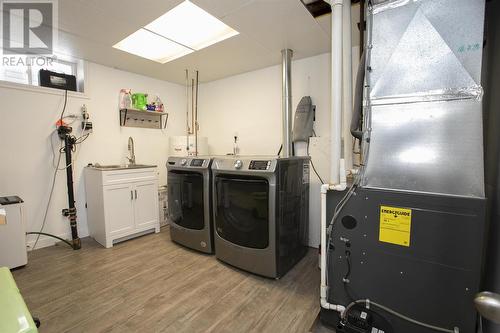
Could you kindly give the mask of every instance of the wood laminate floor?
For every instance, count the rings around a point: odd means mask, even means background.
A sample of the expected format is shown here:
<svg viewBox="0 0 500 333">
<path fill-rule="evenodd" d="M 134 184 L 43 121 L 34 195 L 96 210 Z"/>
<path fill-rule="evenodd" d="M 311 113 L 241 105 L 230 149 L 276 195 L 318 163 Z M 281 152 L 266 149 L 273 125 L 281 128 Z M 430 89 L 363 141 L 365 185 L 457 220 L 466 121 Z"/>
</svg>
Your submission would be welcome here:
<svg viewBox="0 0 500 333">
<path fill-rule="evenodd" d="M 219 262 L 212 256 L 201 254 L 181 247 L 171 242 L 167 227 L 158 234 L 148 235 L 115 245 L 112 249 L 105 249 L 90 238 L 82 240 L 82 250 L 74 251 L 63 244 L 34 251 L 29 254 L 29 262 L 26 267 L 13 272 L 15 279 L 32 314 L 39 317 L 42 322 L 40 333 L 79 332 L 232 332 L 308 332 L 314 322 L 319 310 L 319 270 L 317 266 L 317 251 L 311 249 L 306 257 L 280 280 L 267 279 L 249 274 Z"/>
</svg>

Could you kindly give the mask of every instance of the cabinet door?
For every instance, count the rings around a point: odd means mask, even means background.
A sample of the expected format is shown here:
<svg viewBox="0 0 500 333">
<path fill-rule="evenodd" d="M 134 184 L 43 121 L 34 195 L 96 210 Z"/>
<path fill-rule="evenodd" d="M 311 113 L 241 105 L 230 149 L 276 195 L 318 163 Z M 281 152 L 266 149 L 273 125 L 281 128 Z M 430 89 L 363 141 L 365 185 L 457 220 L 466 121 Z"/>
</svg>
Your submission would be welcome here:
<svg viewBox="0 0 500 333">
<path fill-rule="evenodd" d="M 159 215 L 158 200 L 158 187 L 155 181 L 147 182 L 136 183 L 134 188 L 135 214 L 135 225 L 137 229 L 144 229 L 148 227 L 152 227 L 156 226 L 159 222 L 158 213 Z"/>
<path fill-rule="evenodd" d="M 128 184 L 120 184 L 116 185 L 104 186 L 104 202 L 106 230 L 108 235 L 117 236 L 125 235 L 129 232 L 131 232 L 135 229 L 134 220 L 134 210 L 133 208 L 134 194 L 132 186 Z"/>
</svg>

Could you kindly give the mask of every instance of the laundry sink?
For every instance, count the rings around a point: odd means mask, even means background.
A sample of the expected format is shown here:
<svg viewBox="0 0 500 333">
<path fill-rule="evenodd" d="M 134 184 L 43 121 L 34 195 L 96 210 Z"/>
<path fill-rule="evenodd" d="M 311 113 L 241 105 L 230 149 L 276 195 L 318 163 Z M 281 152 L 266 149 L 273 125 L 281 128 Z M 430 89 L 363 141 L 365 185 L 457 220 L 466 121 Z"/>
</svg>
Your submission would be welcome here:
<svg viewBox="0 0 500 333">
<path fill-rule="evenodd" d="M 132 169 L 141 168 L 153 168 L 157 166 L 155 165 L 138 164 L 130 164 L 122 167 Z"/>
<path fill-rule="evenodd" d="M 118 169 L 122 167 L 123 166 L 117 165 L 103 165 L 95 164 L 94 167 L 100 169 Z"/>
<path fill-rule="evenodd" d="M 103 165 L 96 163 L 96 164 L 89 166 L 91 167 L 100 170 L 119 170 L 130 169 L 149 168 L 153 168 L 157 166 L 155 165 L 138 164 L 120 165 Z"/>
</svg>

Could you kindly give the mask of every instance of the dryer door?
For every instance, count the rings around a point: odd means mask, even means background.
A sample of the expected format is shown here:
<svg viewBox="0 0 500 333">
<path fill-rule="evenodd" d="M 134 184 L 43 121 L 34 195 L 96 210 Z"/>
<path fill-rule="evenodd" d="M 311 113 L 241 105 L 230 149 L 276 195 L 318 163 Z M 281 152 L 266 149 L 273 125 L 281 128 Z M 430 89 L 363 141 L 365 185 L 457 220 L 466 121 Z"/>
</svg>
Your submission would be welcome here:
<svg viewBox="0 0 500 333">
<path fill-rule="evenodd" d="M 234 176 L 217 176 L 215 180 L 216 192 L 215 223 L 217 234 L 224 239 L 234 244 L 250 248 L 263 249 L 268 247 L 269 243 L 269 184 L 267 180 L 255 177 L 238 178 Z"/>
<path fill-rule="evenodd" d="M 205 224 L 204 217 L 203 186 L 203 176 L 201 173 L 175 170 L 168 171 L 168 191 L 169 189 L 168 200 L 169 214 L 172 222 L 180 226 L 190 229 L 200 230 L 204 228 Z"/>
</svg>

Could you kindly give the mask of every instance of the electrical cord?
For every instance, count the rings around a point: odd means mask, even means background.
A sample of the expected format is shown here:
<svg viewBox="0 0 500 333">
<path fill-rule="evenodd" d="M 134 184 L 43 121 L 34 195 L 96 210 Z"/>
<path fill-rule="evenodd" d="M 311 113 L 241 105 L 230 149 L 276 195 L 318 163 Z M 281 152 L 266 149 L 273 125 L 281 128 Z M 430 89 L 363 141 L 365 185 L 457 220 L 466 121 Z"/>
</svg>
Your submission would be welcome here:
<svg viewBox="0 0 500 333">
<path fill-rule="evenodd" d="M 277 154 L 276 154 L 278 157 L 281 153 L 283 146 L 284 145 L 281 145 Z"/>
<path fill-rule="evenodd" d="M 342 314 L 341 317 L 343 322 L 345 323 L 348 314 L 352 307 L 358 304 L 364 304 L 368 307 L 370 306 L 374 306 L 382 310 L 399 318 L 419 326 L 427 328 L 436 331 L 450 333 L 459 333 L 459 329 L 456 327 L 453 329 L 448 329 L 428 324 L 414 319 L 404 315 L 383 305 L 377 303 L 367 299 L 363 299 L 361 300 L 357 300 L 350 303 Z"/>
<path fill-rule="evenodd" d="M 325 183 L 322 178 L 317 171 L 313 162 L 312 157 L 310 160 L 312 168 L 314 172 L 318 178 L 320 180 L 321 184 L 325 184 Z"/>
<path fill-rule="evenodd" d="M 62 145 L 59 151 L 59 155 L 58 160 L 56 165 L 54 165 L 55 156 L 53 146 L 52 135 L 50 139 L 52 149 L 53 157 L 52 162 L 53 166 L 55 166 L 51 184 L 50 192 L 44 214 L 41 227 L 39 232 L 30 232 L 26 234 L 36 234 L 37 237 L 34 244 L 32 250 L 36 250 L 35 249 L 38 243 L 41 235 L 47 235 L 58 239 L 60 237 L 44 233 L 43 232 L 46 224 L 48 213 L 52 199 L 55 187 L 57 177 L 57 173 L 60 169 L 59 168 L 61 160 L 62 152 L 61 153 Z M 64 118 L 64 114 L 66 110 L 68 94 L 68 90 L 65 90 L 64 105 L 60 116 L 59 118 L 61 126 Z"/>
<path fill-rule="evenodd" d="M 347 270 L 344 276 L 343 281 L 344 283 L 348 283 L 349 280 L 348 279 L 350 275 L 351 271 L 351 266 L 350 255 L 351 255 L 350 251 L 346 249 L 345 254 L 347 266 Z"/>
<path fill-rule="evenodd" d="M 353 300 L 360 299 L 351 291 L 349 285 L 350 281 L 349 279 L 351 272 L 352 267 L 351 262 L 351 253 L 350 251 L 346 249 L 345 254 L 346 262 L 347 266 L 347 270 L 344 276 L 343 281 L 344 290 L 345 290 L 347 296 L 349 297 L 350 301 L 355 301 Z"/>
<path fill-rule="evenodd" d="M 51 186 L 50 192 L 47 203 L 43 218 L 42 225 L 39 232 L 37 233 L 37 237 L 33 246 L 32 250 L 36 250 L 35 249 L 38 243 L 40 236 L 41 236 L 45 226 L 50 205 L 52 198 L 55 186 L 57 173 L 59 171 L 59 167 L 61 159 L 61 154 L 60 152 L 56 168 L 54 170 Z"/>
<path fill-rule="evenodd" d="M 68 90 L 66 89 L 65 91 L 65 95 L 63 108 L 60 116 L 60 122 L 62 126 L 62 121 L 64 117 L 64 114 L 66 110 L 68 94 Z"/>
<path fill-rule="evenodd" d="M 27 232 L 26 235 L 34 234 L 39 235 L 43 235 L 55 238 L 65 243 L 71 247 L 72 249 L 73 247 L 73 245 L 68 241 L 60 237 L 50 234 L 42 232 Z"/>
</svg>

